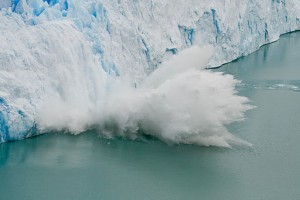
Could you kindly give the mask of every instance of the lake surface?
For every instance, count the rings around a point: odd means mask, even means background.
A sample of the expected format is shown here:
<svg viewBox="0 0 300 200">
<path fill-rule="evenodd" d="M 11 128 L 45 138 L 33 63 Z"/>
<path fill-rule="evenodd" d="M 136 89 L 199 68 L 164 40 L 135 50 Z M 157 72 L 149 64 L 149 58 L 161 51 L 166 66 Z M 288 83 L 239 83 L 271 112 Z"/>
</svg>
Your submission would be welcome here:
<svg viewBox="0 0 300 200">
<path fill-rule="evenodd" d="M 243 83 L 237 88 L 240 94 L 248 97 L 257 108 L 247 113 L 247 121 L 240 123 L 234 124 L 229 127 L 230 131 L 239 137 L 253 144 L 254 148 L 236 148 L 232 149 L 199 147 L 190 145 L 170 146 L 156 140 L 151 139 L 147 142 L 116 139 L 117 140 L 106 140 L 98 137 L 96 133 L 90 133 L 73 136 L 61 134 L 49 134 L 21 141 L 0 144 L 0 200 L 94 200 L 98 199 L 111 200 L 125 199 L 132 200 L 168 200 L 201 199 L 218 200 L 222 199 L 235 200 L 300 200 L 300 53 L 300 33 L 286 34 L 277 42 L 263 47 L 251 55 L 230 63 L 215 71 L 221 71 L 233 75 Z"/>
</svg>

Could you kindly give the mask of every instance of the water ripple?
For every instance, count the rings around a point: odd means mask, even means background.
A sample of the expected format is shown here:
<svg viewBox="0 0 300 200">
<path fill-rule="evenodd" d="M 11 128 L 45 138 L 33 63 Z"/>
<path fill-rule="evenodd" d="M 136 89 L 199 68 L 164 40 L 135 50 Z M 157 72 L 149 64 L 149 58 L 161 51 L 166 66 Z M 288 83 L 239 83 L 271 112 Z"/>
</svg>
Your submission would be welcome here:
<svg viewBox="0 0 300 200">
<path fill-rule="evenodd" d="M 291 80 L 287 81 L 277 80 L 259 81 L 255 80 L 256 81 L 245 81 L 241 84 L 237 86 L 239 90 L 244 89 L 249 89 L 266 90 L 285 90 L 297 92 L 300 92 L 300 80 Z"/>
</svg>

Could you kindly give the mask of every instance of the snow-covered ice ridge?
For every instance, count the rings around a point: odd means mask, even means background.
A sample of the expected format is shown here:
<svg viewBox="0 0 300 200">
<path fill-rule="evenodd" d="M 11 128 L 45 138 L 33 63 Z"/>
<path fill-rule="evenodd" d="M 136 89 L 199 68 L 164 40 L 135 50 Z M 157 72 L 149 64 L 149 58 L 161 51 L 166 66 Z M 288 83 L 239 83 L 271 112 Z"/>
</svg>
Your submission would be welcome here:
<svg viewBox="0 0 300 200">
<path fill-rule="evenodd" d="M 52 110 L 60 110 L 65 109 L 65 116 L 60 114 L 61 129 L 65 129 L 64 125 L 70 123 L 69 130 L 76 131 L 85 130 L 85 127 L 76 127 L 76 123 L 71 123 L 70 115 L 81 120 L 93 110 L 94 106 L 99 104 L 98 99 L 106 93 L 109 87 L 107 74 L 113 76 L 128 77 L 132 84 L 137 85 L 165 61 L 189 46 L 198 45 L 202 46 L 209 44 L 216 48 L 211 61 L 202 67 L 216 67 L 257 50 L 262 45 L 277 40 L 281 34 L 300 29 L 300 0 L 253 0 L 249 1 L 231 0 L 190 0 L 184 1 L 149 0 L 129 1 L 109 0 L 0 0 L 0 131 L 0 142 L 18 139 L 31 136 L 38 132 L 36 122 L 37 110 L 40 110 L 46 100 L 53 103 Z M 61 106 L 60 101 L 68 102 L 68 105 L 77 107 L 70 112 L 66 106 Z"/>
</svg>

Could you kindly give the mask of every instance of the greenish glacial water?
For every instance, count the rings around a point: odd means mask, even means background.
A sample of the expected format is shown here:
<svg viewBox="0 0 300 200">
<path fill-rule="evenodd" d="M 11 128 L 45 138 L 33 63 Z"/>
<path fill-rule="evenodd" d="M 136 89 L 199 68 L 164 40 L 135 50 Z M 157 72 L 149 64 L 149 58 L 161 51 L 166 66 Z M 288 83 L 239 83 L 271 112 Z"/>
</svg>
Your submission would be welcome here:
<svg viewBox="0 0 300 200">
<path fill-rule="evenodd" d="M 246 121 L 229 126 L 230 131 L 239 137 L 253 144 L 253 148 L 236 147 L 231 149 L 185 145 L 167 145 L 157 140 L 151 139 L 147 142 L 116 139 L 110 140 L 99 138 L 96 133 L 89 133 L 76 136 L 60 134 L 49 134 L 21 141 L 0 144 L 0 200 L 7 200 L 144 200 L 192 200 L 196 199 L 213 200 L 300 200 L 300 52 L 300 33 L 286 34 L 277 42 L 263 47 L 258 51 L 249 56 L 239 59 L 216 70 L 231 74 L 244 83 L 237 88 L 240 94 L 248 97 L 257 108 L 248 112 Z"/>
</svg>

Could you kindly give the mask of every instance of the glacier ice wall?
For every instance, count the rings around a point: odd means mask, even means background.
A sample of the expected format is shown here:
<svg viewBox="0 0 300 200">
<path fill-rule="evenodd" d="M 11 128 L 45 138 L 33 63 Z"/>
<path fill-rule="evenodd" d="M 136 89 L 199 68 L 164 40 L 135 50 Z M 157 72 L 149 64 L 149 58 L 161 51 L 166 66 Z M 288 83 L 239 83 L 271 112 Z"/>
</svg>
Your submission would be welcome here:
<svg viewBox="0 0 300 200">
<path fill-rule="evenodd" d="M 58 130 L 66 128 L 75 132 L 85 130 L 85 126 L 89 126 L 90 119 L 86 119 L 87 114 L 104 103 L 103 97 L 109 88 L 107 75 L 123 77 L 134 85 L 139 85 L 152 72 L 164 62 L 185 48 L 195 45 L 204 45 L 209 44 L 215 47 L 215 52 L 209 63 L 201 67 L 215 67 L 255 51 L 262 45 L 277 40 L 281 34 L 300 29 L 300 2 L 296 0 L 287 1 L 283 0 L 222 1 L 201 0 L 175 1 L 141 0 L 137 1 L 101 0 L 0 0 L 0 140 L 5 141 L 19 139 L 36 134 L 37 130 L 37 110 L 47 110 L 55 120 L 55 125 Z M 52 114 L 64 108 L 65 115 L 58 115 Z M 45 129 L 54 125 L 43 123 Z M 77 123 L 84 120 L 87 123 Z M 46 108 L 44 102 L 48 102 Z"/>
<path fill-rule="evenodd" d="M 0 94 L 0 137 L 1 141 L 13 140 L 31 136 L 36 134 L 36 119 L 37 111 L 44 101 L 49 100 L 48 107 L 54 109 L 58 101 L 64 101 L 68 105 L 72 105 L 74 109 L 69 114 L 74 118 L 80 118 L 80 115 L 86 114 L 91 107 L 97 103 L 99 96 L 103 96 L 104 89 L 101 87 L 105 81 L 105 73 L 102 69 L 98 61 L 97 57 L 93 54 L 89 44 L 85 42 L 83 34 L 77 30 L 72 22 L 68 21 L 52 21 L 46 24 L 42 24 L 34 26 L 29 26 L 24 23 L 22 19 L 0 15 L 0 83 L 1 87 Z"/>
<path fill-rule="evenodd" d="M 262 45 L 277 40 L 281 34 L 300 29 L 300 2 L 296 0 L 254 0 L 248 1 L 206 0 L 170 1 L 150 0 L 129 1 L 109 0 L 2 0 L 0 7 L 5 8 L 9 7 L 14 13 L 19 13 L 27 24 L 38 24 L 53 20 L 62 20 L 66 18 L 74 21 L 79 31 L 83 32 L 87 40 L 92 41 L 93 52 L 101 57 L 100 61 L 104 69 L 110 74 L 131 76 L 133 80 L 138 82 L 151 72 L 172 55 L 189 46 L 196 44 L 200 45 L 208 43 L 215 46 L 217 50 L 214 57 L 207 67 L 216 67 L 257 50 Z"/>
</svg>

